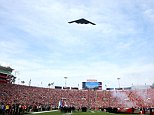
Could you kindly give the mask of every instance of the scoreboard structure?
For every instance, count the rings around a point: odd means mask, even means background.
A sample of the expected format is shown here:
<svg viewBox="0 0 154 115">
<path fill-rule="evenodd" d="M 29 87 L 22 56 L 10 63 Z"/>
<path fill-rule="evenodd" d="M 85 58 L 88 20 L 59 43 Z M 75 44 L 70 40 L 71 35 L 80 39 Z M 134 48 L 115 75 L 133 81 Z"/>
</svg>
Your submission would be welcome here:
<svg viewBox="0 0 154 115">
<path fill-rule="evenodd" d="M 95 80 L 91 81 L 93 80 L 89 81 L 91 80 L 87 80 L 87 82 L 82 82 L 82 89 L 85 90 L 90 90 L 88 89 L 95 90 L 102 90 L 102 82 L 97 82 L 97 80 L 93 81 Z"/>
<path fill-rule="evenodd" d="M 1 66 L 0 64 L 0 83 L 14 83 L 16 78 L 13 74 L 12 76 L 12 71 L 15 70 L 9 67 Z"/>
</svg>

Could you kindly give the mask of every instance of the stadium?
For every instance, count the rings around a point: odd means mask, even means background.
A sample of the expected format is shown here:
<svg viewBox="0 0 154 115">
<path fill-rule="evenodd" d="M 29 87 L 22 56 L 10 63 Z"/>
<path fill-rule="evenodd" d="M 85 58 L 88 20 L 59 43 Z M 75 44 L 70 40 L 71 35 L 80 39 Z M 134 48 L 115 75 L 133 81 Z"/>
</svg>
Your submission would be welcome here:
<svg viewBox="0 0 154 115">
<path fill-rule="evenodd" d="M 0 0 L 0 115 L 87 115 L 150 115 L 154 115 L 154 0 Z"/>
<path fill-rule="evenodd" d="M 56 110 L 60 110 L 65 113 L 70 113 L 73 111 L 80 111 L 84 112 L 91 111 L 99 111 L 113 113 L 142 114 L 154 114 L 154 89 L 151 87 L 144 89 L 132 89 L 131 87 L 123 88 L 106 88 L 106 90 L 102 90 L 102 84 L 101 82 L 97 82 L 97 80 L 89 80 L 86 82 L 82 82 L 83 86 L 82 89 L 65 87 L 63 88 L 59 86 L 55 86 L 55 88 L 44 88 L 40 87 L 28 86 L 15 84 L 14 85 L 11 78 L 9 77 L 14 78 L 14 76 L 12 75 L 10 70 L 14 70 L 9 67 L 2 67 L 1 65 L 0 74 L 0 95 L 1 111 L 0 109 L 1 114 L 10 115 L 14 115 L 27 113 L 32 112 L 38 112 Z"/>
</svg>

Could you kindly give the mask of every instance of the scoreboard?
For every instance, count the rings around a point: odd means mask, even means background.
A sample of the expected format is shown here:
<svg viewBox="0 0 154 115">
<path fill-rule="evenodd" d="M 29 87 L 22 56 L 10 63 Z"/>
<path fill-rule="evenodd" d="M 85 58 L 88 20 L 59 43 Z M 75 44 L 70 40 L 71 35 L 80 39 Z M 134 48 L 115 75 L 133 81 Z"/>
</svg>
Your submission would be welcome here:
<svg viewBox="0 0 154 115">
<path fill-rule="evenodd" d="M 95 82 L 92 81 L 88 82 L 82 82 L 82 89 L 85 90 L 89 89 L 102 90 L 102 82 Z"/>
</svg>

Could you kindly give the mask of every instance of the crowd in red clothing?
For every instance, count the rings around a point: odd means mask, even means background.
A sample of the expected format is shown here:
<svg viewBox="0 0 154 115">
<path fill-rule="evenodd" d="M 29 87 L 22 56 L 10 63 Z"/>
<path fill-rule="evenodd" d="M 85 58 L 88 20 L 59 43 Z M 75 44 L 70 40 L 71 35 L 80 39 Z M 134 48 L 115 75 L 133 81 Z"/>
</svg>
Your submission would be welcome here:
<svg viewBox="0 0 154 115">
<path fill-rule="evenodd" d="M 154 107 L 154 89 L 134 90 L 117 90 L 111 91 L 103 90 L 99 91 L 91 90 L 65 90 L 61 89 L 43 88 L 38 87 L 28 86 L 13 84 L 0 84 L 0 107 L 2 112 L 2 105 L 8 105 L 12 108 L 12 105 L 18 104 L 19 107 L 25 108 L 29 108 L 29 111 L 37 108 L 37 110 L 41 110 L 42 108 L 46 109 L 53 108 L 58 108 L 58 106 L 59 100 L 63 99 L 65 102 L 65 106 L 72 106 L 76 108 L 86 107 L 90 108 L 94 108 L 117 107 Z"/>
</svg>

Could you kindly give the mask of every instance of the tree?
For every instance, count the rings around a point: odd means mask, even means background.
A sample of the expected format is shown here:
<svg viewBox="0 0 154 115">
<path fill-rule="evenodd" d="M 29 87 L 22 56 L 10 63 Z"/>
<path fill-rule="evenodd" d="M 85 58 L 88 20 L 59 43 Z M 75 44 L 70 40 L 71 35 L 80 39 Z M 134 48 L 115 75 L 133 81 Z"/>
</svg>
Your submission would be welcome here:
<svg viewBox="0 0 154 115">
<path fill-rule="evenodd" d="M 52 83 L 49 84 L 53 86 L 54 84 L 54 83 L 53 81 Z"/>
<path fill-rule="evenodd" d="M 26 83 L 24 82 L 26 81 L 21 81 L 22 84 Z"/>
<path fill-rule="evenodd" d="M 152 89 L 154 89 L 154 82 L 151 86 Z"/>
<path fill-rule="evenodd" d="M 50 89 L 51 84 L 49 83 L 48 85 Z"/>
<path fill-rule="evenodd" d="M 48 85 L 50 89 L 50 86 L 53 86 L 54 85 L 54 81 L 53 83 L 49 83 Z"/>
</svg>

